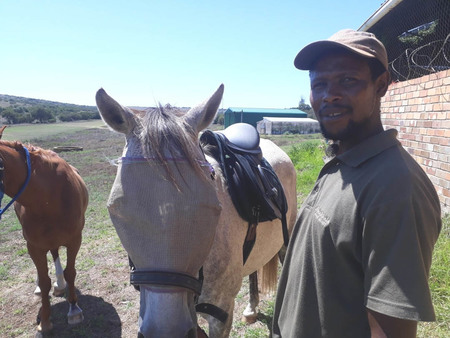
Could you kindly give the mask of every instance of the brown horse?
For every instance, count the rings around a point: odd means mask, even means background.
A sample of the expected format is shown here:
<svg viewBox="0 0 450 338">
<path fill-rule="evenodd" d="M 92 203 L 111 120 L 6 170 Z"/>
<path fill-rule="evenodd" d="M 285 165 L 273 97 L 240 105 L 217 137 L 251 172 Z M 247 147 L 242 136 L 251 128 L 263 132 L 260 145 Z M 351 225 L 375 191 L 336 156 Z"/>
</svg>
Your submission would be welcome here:
<svg viewBox="0 0 450 338">
<path fill-rule="evenodd" d="M 27 243 L 28 251 L 37 269 L 38 281 L 38 290 L 42 296 L 42 304 L 38 318 L 39 325 L 37 330 L 44 332 L 51 330 L 49 293 L 51 288 L 51 280 L 48 274 L 47 253 L 50 251 L 55 261 L 56 271 L 62 273 L 58 251 L 61 246 L 67 247 L 67 263 L 62 275 L 55 287 L 55 294 L 65 288 L 64 278 L 67 283 L 70 308 L 68 315 L 68 324 L 76 324 L 83 320 L 82 310 L 78 307 L 74 284 L 76 274 L 75 265 L 75 260 L 80 247 L 85 219 L 84 215 L 88 204 L 88 192 L 84 182 L 75 168 L 70 165 L 54 152 L 29 145 L 24 146 L 21 142 L 0 141 L 0 165 L 2 174 L 1 197 L 4 193 L 14 200 L 14 208 L 23 230 L 23 235 Z M 4 127 L 0 131 L 0 137 Z"/>
</svg>

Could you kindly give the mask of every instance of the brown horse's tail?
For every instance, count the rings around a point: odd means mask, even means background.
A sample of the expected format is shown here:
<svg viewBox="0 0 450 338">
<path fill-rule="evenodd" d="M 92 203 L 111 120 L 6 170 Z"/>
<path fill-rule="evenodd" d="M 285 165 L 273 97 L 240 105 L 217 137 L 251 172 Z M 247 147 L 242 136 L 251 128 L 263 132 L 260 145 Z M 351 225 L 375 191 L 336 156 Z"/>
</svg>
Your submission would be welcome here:
<svg viewBox="0 0 450 338">
<path fill-rule="evenodd" d="M 264 265 L 262 269 L 258 270 L 258 277 L 260 288 L 260 292 L 267 294 L 271 293 L 276 292 L 277 285 L 278 279 L 278 254 L 276 254 L 271 260 Z"/>
</svg>

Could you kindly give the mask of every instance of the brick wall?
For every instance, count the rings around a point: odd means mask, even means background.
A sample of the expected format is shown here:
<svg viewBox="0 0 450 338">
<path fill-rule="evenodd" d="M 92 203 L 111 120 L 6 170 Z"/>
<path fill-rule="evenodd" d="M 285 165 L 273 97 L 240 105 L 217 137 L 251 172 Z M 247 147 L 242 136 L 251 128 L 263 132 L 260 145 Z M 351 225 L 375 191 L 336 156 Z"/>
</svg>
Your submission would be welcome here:
<svg viewBox="0 0 450 338">
<path fill-rule="evenodd" d="M 398 130 L 398 137 L 404 147 L 424 169 L 433 183 L 438 193 L 441 203 L 443 213 L 450 213 L 450 69 L 415 79 L 391 84 L 382 102 L 382 119 L 385 129 L 394 128 Z"/>
</svg>

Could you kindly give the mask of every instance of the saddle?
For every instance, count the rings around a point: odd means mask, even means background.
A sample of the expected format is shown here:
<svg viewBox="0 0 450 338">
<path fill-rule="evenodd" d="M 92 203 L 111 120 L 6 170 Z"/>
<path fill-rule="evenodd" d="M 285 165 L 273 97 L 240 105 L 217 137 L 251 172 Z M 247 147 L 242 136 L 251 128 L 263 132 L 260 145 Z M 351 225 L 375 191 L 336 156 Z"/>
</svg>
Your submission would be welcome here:
<svg viewBox="0 0 450 338">
<path fill-rule="evenodd" d="M 256 238 L 256 227 L 259 222 L 269 221 L 279 218 L 282 222 L 282 227 L 284 243 L 287 247 L 288 241 L 288 234 L 286 218 L 287 208 L 287 203 L 283 188 L 275 172 L 269 163 L 262 155 L 259 133 L 252 125 L 244 123 L 236 123 L 221 131 L 214 132 L 207 129 L 200 137 L 200 143 L 212 146 L 210 152 L 212 157 L 219 163 L 226 182 L 228 191 L 235 207 L 241 218 L 248 222 L 248 228 L 243 247 L 243 262 L 245 263 L 254 245 Z"/>
</svg>

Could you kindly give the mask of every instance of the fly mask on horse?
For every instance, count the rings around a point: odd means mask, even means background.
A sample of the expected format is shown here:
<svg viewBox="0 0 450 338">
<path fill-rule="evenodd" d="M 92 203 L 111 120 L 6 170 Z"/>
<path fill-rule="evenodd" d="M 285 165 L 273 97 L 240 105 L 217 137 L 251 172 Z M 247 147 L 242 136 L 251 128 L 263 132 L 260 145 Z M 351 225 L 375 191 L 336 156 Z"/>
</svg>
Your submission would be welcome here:
<svg viewBox="0 0 450 338">
<path fill-rule="evenodd" d="M 122 106 L 100 89 L 96 96 L 97 105 L 102 118 L 110 128 L 125 135 L 126 142 L 108 202 L 108 208 L 112 222 L 125 249 L 136 267 L 136 271 L 154 272 L 150 277 L 153 283 L 140 285 L 140 300 L 139 333 L 147 337 L 196 337 L 197 319 L 195 310 L 194 293 L 190 288 L 166 281 L 160 282 L 155 281 L 161 275 L 175 276 L 180 274 L 184 278 L 198 278 L 199 271 L 211 248 L 221 210 L 215 187 L 211 178 L 211 167 L 206 161 L 198 142 L 198 134 L 212 122 L 223 96 L 222 84 L 211 98 L 183 115 L 172 112 L 169 107 L 139 112 Z"/>
</svg>

